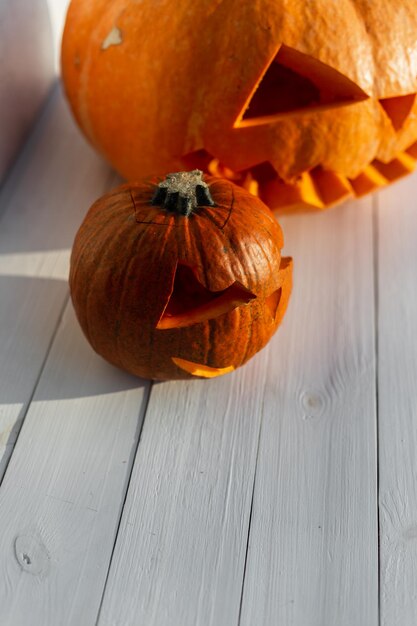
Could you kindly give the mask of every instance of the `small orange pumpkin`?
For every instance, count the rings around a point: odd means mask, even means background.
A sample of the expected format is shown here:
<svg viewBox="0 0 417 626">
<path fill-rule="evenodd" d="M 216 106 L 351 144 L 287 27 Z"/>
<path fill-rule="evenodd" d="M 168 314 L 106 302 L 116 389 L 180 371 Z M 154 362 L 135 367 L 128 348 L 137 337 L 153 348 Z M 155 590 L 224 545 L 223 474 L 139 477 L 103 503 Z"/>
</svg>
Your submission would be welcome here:
<svg viewBox="0 0 417 626">
<path fill-rule="evenodd" d="M 283 317 L 291 290 L 292 260 L 280 257 L 283 241 L 281 229 L 270 211 L 260 200 L 228 181 L 210 178 L 203 180 L 201 171 L 169 174 L 164 181 L 125 184 L 96 201 L 89 211 L 76 236 L 71 257 L 70 286 L 74 307 L 83 331 L 94 349 L 108 361 L 138 376 L 155 379 L 173 379 L 216 376 L 233 370 L 244 363 L 268 342 Z"/>
<path fill-rule="evenodd" d="M 417 157 L 417 0 L 264 0 L 260 1 L 170 0 L 131 2 L 127 0 L 72 0 L 68 13 L 62 47 L 62 69 L 66 92 L 74 113 L 84 133 L 127 180 L 188 167 L 204 169 L 217 176 L 227 177 L 257 193 L 273 209 L 301 206 L 322 209 L 352 195 L 357 196 L 384 185 L 413 170 Z"/>
</svg>

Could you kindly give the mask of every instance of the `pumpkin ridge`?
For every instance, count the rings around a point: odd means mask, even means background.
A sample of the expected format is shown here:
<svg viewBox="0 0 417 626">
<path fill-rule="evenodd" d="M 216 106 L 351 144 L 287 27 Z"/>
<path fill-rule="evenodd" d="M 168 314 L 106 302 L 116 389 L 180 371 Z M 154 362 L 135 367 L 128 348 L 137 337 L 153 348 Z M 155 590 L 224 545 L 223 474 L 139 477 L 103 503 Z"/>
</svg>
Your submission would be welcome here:
<svg viewBox="0 0 417 626">
<path fill-rule="evenodd" d="M 122 270 L 122 286 L 119 293 L 120 293 L 119 301 L 116 305 L 115 320 L 115 324 L 120 326 L 122 322 L 122 313 L 124 301 L 129 293 L 126 286 L 130 278 L 130 272 L 131 266 L 136 262 L 137 264 L 137 256 L 133 251 L 132 255 Z M 126 367 L 121 351 L 120 344 L 120 332 L 115 333 L 115 346 L 118 357 L 122 367 Z M 135 250 L 136 252 L 142 240 L 146 234 L 145 228 L 141 230 L 136 236 L 131 246 L 131 250 Z"/>
<path fill-rule="evenodd" d="M 92 286 L 94 277 L 98 272 L 100 268 L 100 260 L 104 257 L 105 251 L 104 245 L 100 250 L 98 254 L 97 262 L 89 276 L 89 283 L 88 287 L 86 291 L 85 299 L 85 303 L 84 307 L 85 311 L 86 333 L 94 348 L 95 348 L 95 342 L 92 335 L 91 330 L 90 311 L 90 307 L 91 299 L 93 291 Z"/>
<path fill-rule="evenodd" d="M 225 219 L 225 222 L 220 226 L 215 220 L 211 213 L 207 210 L 204 210 L 199 213 L 200 218 L 206 219 L 213 225 L 223 232 L 224 226 L 229 217 L 230 216 L 228 215 Z M 225 208 L 227 207 L 220 206 L 220 205 L 216 208 Z M 229 213 L 230 215 L 230 210 L 229 208 Z"/>
<path fill-rule="evenodd" d="M 223 231 L 224 231 L 231 217 L 233 210 L 234 210 L 235 198 L 234 188 L 232 186 L 232 195 L 231 202 L 230 206 L 229 213 L 221 229 Z"/>
<path fill-rule="evenodd" d="M 209 219 L 212 224 L 218 229 L 224 233 L 224 230 L 232 214 L 234 206 L 235 198 L 234 189 L 234 185 L 230 184 L 231 197 L 230 204 L 216 202 L 214 206 L 205 206 L 201 208 L 204 209 L 197 214 L 208 219 Z M 220 226 L 215 220 L 210 210 L 214 208 L 219 209 L 224 209 L 228 212 L 223 222 Z M 211 176 L 207 176 L 209 186 L 211 190 L 215 186 L 216 180 Z"/>
<path fill-rule="evenodd" d="M 259 250 L 261 251 L 266 261 L 268 267 L 270 280 L 275 274 L 275 272 L 271 264 L 271 259 L 267 252 L 262 245 L 261 245 L 257 236 L 255 233 L 251 233 L 258 245 Z M 257 275 L 257 279 L 259 280 L 259 278 Z M 256 273 L 259 275 L 259 272 Z M 279 255 L 280 257 L 280 253 L 278 253 Z"/>
<path fill-rule="evenodd" d="M 70 285 L 75 283 L 80 269 L 85 259 L 91 252 L 91 244 L 97 237 L 101 237 L 108 227 L 108 222 L 100 223 L 101 228 L 97 229 L 94 225 L 90 230 L 89 236 L 85 239 L 78 235 L 75 238 L 71 258 Z M 94 210 L 97 203 L 94 203 L 87 215 L 84 222 L 91 216 L 95 222 L 95 214 Z M 84 291 L 85 306 L 86 312 L 88 309 L 88 299 L 89 289 Z M 105 245 L 102 245 L 101 254 L 98 261 L 104 256 L 105 250 Z M 77 259 L 75 260 L 75 251 L 77 251 Z M 90 336 L 88 327 L 87 323 L 87 330 L 88 336 Z M 95 273 L 96 269 L 95 267 L 93 274 Z M 77 249 L 81 246 L 81 250 Z M 88 285 L 90 288 L 91 282 Z"/>
<path fill-rule="evenodd" d="M 97 269 L 99 269 L 101 261 L 105 255 L 113 256 L 115 249 L 116 255 L 120 245 L 126 245 L 126 231 L 131 232 L 131 230 L 124 221 L 119 227 L 118 231 L 114 232 L 112 224 L 107 222 L 105 227 L 108 231 L 107 237 L 102 241 L 101 252 L 97 260 L 97 263 L 90 278 L 90 284 L 94 284 L 94 278 Z M 125 367 L 120 352 L 118 344 L 119 340 L 119 333 L 116 333 L 116 353 L 118 358 L 117 362 L 120 366 Z M 117 307 L 117 312 L 114 317 L 116 326 L 120 323 L 120 313 L 121 301 Z M 123 276 L 123 288 L 120 293 L 125 293 L 125 283 L 129 274 L 124 267 Z M 130 241 L 131 248 L 144 233 L 137 233 L 135 238 Z M 89 298 L 86 305 L 87 313 L 89 310 L 88 301 L 91 301 L 92 289 L 89 294 Z M 133 255 L 127 264 L 127 268 L 136 259 Z M 88 331 L 91 337 L 90 323 L 91 314 L 89 313 Z M 108 280 L 105 285 L 106 289 L 109 287 Z"/>
<path fill-rule="evenodd" d="M 207 288 L 211 288 L 213 281 L 208 279 L 207 268 L 210 264 L 214 237 L 217 241 L 219 246 L 224 249 L 229 247 L 229 240 L 227 235 L 211 218 L 209 222 L 214 225 L 214 229 L 210 228 L 210 233 L 211 241 L 209 242 L 207 238 L 206 227 L 200 215 L 200 219 L 191 220 L 190 227 L 195 248 L 198 250 L 198 254 L 201 264 L 201 270 L 199 265 L 198 272 L 202 271 L 202 282 Z M 233 272 L 230 260 L 227 256 L 221 271 L 223 276 L 227 275 L 227 283 L 224 288 L 233 281 Z M 241 279 L 244 277 L 244 273 L 241 269 L 240 276 Z M 243 280 L 240 281 L 245 288 L 246 286 Z M 207 212 L 203 215 L 207 219 Z M 234 261 L 236 256 L 234 251 Z"/>
</svg>

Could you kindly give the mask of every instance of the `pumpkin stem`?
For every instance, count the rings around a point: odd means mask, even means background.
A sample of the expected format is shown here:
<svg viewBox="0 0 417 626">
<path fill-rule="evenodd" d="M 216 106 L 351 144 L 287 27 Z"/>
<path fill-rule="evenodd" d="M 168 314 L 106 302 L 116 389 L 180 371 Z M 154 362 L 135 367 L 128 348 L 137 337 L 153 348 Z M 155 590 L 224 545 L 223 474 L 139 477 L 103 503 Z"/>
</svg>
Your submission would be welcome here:
<svg viewBox="0 0 417 626">
<path fill-rule="evenodd" d="M 209 188 L 202 178 L 203 172 L 199 170 L 194 170 L 190 172 L 169 173 L 166 178 L 158 184 L 151 202 L 152 205 L 163 206 L 166 210 L 180 214 L 188 217 L 192 213 L 194 209 L 200 206 L 215 206 Z"/>
</svg>

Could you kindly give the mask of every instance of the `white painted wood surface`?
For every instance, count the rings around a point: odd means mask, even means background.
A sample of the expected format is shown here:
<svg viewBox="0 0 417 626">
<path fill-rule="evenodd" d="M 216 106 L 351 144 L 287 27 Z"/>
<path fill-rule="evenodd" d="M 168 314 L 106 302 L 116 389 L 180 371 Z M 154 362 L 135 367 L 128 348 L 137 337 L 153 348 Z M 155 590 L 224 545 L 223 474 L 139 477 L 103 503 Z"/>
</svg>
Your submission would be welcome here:
<svg viewBox="0 0 417 626">
<path fill-rule="evenodd" d="M 94 624 L 98 611 L 146 404 L 149 384 L 115 370 L 90 350 L 69 307 L 61 323 L 0 490 L 0 625 L 5 626 L 58 626 Z"/>
<path fill-rule="evenodd" d="M 109 186 L 114 176 L 98 156 L 87 146 L 75 127 L 60 92 L 56 92 L 0 194 L 0 481 L 20 428 L 22 419 L 31 397 L 53 337 L 68 294 L 67 281 L 69 252 L 79 222 L 92 201 Z"/>
<path fill-rule="evenodd" d="M 67 298 L 68 255 L 74 232 L 89 204 L 116 179 L 80 137 L 58 92 L 51 102 L 0 194 L 0 423 L 3 482 L 0 486 L 0 626 L 239 626 L 378 626 L 415 626 L 417 614 L 415 584 L 417 568 L 416 419 L 417 330 L 416 175 L 374 197 L 318 215 L 285 218 L 286 252 L 295 258 L 295 289 L 285 323 L 268 347 L 243 369 L 219 380 L 154 384 L 148 401 L 148 385 L 111 368 L 92 352 L 79 331 Z M 378 473 L 380 509 L 380 550 L 378 555 Z M 13 451 L 13 446 L 24 416 L 25 421 Z"/>
<path fill-rule="evenodd" d="M 51 25 L 53 42 L 55 54 L 55 64 L 56 72 L 60 73 L 60 54 L 61 40 L 66 14 L 69 3 L 69 0 L 46 0 L 49 10 L 49 14 Z"/>
<path fill-rule="evenodd" d="M 98 625 L 154 624 L 160 626 L 230 626 L 238 622 L 254 476 L 261 418 L 265 390 L 266 360 L 257 358 L 233 376 L 206 381 L 154 385 L 128 494 L 100 618 Z"/>
<path fill-rule="evenodd" d="M 359 203 L 345 205 L 325 214 L 286 219 L 283 223 L 288 247 L 296 260 L 293 299 L 286 327 L 269 349 L 262 424 L 241 618 L 241 626 L 284 624 L 302 626 L 378 626 L 378 568 L 375 375 L 372 201 L 368 198 Z"/>
<path fill-rule="evenodd" d="M 417 624 L 417 367 L 417 205 L 416 201 L 417 179 L 413 177 L 390 189 L 380 196 L 377 226 L 378 232 L 378 360 L 379 448 L 381 567 L 381 626 L 400 626 Z"/>
<path fill-rule="evenodd" d="M 378 625 L 375 391 L 372 209 L 369 198 L 359 206 L 348 206 L 324 215 L 285 220 L 287 246 L 297 259 L 293 300 L 283 329 L 255 361 L 232 379 L 192 386 L 171 385 L 168 393 L 162 385 L 154 389 L 126 504 L 99 623 L 103 626 L 141 623 L 161 626 L 222 625 L 236 624 L 238 620 L 251 498 L 247 488 L 252 486 L 256 449 L 258 460 L 242 609 L 241 624 L 363 625 Z M 243 441 L 228 442 L 230 428 L 237 429 L 236 422 L 244 429 Z M 241 477 L 226 495 L 222 495 L 234 476 Z M 259 422 L 263 423 L 258 451 Z"/>
<path fill-rule="evenodd" d="M 34 120 L 38 114 L 54 78 L 53 43 L 49 8 L 46 0 L 1 0 L 0 5 L 0 176 L 0 183 L 23 143 Z M 57 0 L 50 0 L 56 4 Z"/>
</svg>

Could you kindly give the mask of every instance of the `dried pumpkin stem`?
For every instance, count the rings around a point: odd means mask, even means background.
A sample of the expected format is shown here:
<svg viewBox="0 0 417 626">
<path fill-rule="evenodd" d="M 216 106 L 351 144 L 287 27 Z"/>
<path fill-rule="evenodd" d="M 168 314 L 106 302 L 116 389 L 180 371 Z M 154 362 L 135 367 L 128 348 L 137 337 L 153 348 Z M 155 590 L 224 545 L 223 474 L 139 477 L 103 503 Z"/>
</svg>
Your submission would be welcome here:
<svg viewBox="0 0 417 626">
<path fill-rule="evenodd" d="M 181 172 L 168 174 L 165 180 L 158 184 L 151 202 L 152 205 L 162 206 L 167 210 L 171 212 L 175 212 L 181 215 L 188 216 L 192 213 L 195 208 L 202 206 L 215 206 L 208 186 L 203 179 L 203 172 L 199 170 L 194 170 L 190 172 Z"/>
</svg>

